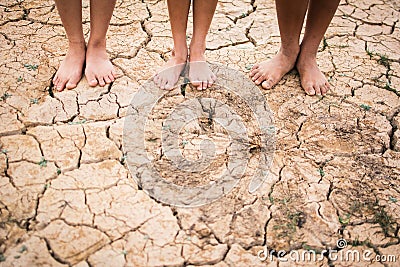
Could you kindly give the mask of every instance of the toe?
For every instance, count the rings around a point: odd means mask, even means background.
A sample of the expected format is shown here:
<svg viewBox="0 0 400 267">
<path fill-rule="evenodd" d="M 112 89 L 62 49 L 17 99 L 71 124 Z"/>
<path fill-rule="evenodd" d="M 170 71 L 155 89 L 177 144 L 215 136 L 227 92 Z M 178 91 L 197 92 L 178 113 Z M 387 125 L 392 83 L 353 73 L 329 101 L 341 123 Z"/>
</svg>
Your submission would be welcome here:
<svg viewBox="0 0 400 267">
<path fill-rule="evenodd" d="M 166 88 L 166 86 L 167 80 L 163 78 L 160 78 L 160 83 L 159 81 L 160 85 L 160 89 L 165 90 Z"/>
<path fill-rule="evenodd" d="M 111 82 L 114 82 L 115 80 L 114 76 L 111 74 L 109 74 L 108 77 Z"/>
<path fill-rule="evenodd" d="M 58 77 L 53 79 L 53 84 L 54 88 L 57 88 L 58 82 L 59 81 Z"/>
<path fill-rule="evenodd" d="M 202 89 L 204 90 L 208 88 L 209 87 L 208 82 L 209 81 L 203 81 L 202 84 Z"/>
<path fill-rule="evenodd" d="M 256 84 L 259 85 L 264 81 L 266 80 L 263 76 L 259 76 L 255 81 Z"/>
<path fill-rule="evenodd" d="M 260 67 L 258 66 L 260 65 L 256 64 L 252 67 L 250 74 L 250 76 L 252 76 L 256 73 L 258 68 Z"/>
<path fill-rule="evenodd" d="M 254 77 L 254 75 L 257 75 L 255 74 L 260 73 L 259 68 L 258 70 L 258 66 L 257 68 L 253 68 L 250 72 L 250 77 Z"/>
<path fill-rule="evenodd" d="M 261 85 L 264 89 L 269 89 L 270 87 L 270 85 L 268 81 L 263 81 Z"/>
<path fill-rule="evenodd" d="M 252 81 L 254 82 L 262 75 L 258 72 L 256 73 L 252 76 Z"/>
<path fill-rule="evenodd" d="M 321 89 L 319 85 L 314 85 L 313 87 L 315 91 L 316 96 L 317 95 L 321 95 Z"/>
<path fill-rule="evenodd" d="M 105 82 L 103 77 L 99 77 L 97 78 L 99 82 L 99 85 L 102 87 L 104 87 L 106 83 Z"/>
<path fill-rule="evenodd" d="M 262 82 L 261 86 L 265 89 L 271 89 L 274 85 L 274 81 L 270 78 Z"/>
<path fill-rule="evenodd" d="M 167 82 L 165 85 L 164 89 L 167 90 L 172 90 L 173 88 L 173 86 L 169 83 L 171 82 Z"/>
<path fill-rule="evenodd" d="M 58 91 L 60 92 L 64 90 L 66 83 L 66 81 L 62 81 L 60 80 L 57 85 L 57 91 Z"/>
<path fill-rule="evenodd" d="M 316 92 L 315 91 L 312 85 L 313 84 L 306 84 L 308 85 L 304 86 L 303 87 L 305 91 L 308 95 L 315 95 Z"/>
<path fill-rule="evenodd" d="M 106 84 L 110 84 L 112 82 L 110 78 L 108 76 L 104 76 L 103 79 L 104 80 Z"/>
<path fill-rule="evenodd" d="M 160 78 L 158 75 L 155 75 L 153 79 L 154 83 L 158 86 L 159 86 L 159 82 Z"/>
<path fill-rule="evenodd" d="M 208 83 L 208 87 L 210 87 L 214 84 L 214 80 L 210 77 L 207 82 Z"/>
<path fill-rule="evenodd" d="M 89 86 L 93 87 L 97 86 L 98 82 L 94 74 L 92 73 L 86 73 L 85 75 L 88 82 Z"/>
<path fill-rule="evenodd" d="M 320 86 L 321 90 L 321 94 L 324 95 L 326 94 L 328 90 L 327 89 L 326 85 L 324 84 L 323 84 Z"/>
<path fill-rule="evenodd" d="M 196 79 L 196 80 L 191 81 L 191 83 L 193 86 L 197 88 L 198 87 L 202 86 L 201 82 L 200 81 Z"/>
<path fill-rule="evenodd" d="M 97 79 L 94 79 L 89 81 L 89 86 L 94 87 L 98 85 L 98 83 Z"/>
<path fill-rule="evenodd" d="M 325 82 L 325 86 L 328 92 L 330 90 L 330 86 L 329 82 Z"/>
<path fill-rule="evenodd" d="M 66 84 L 66 88 L 69 89 L 71 89 L 76 88 L 77 84 L 76 82 L 70 81 Z"/>
<path fill-rule="evenodd" d="M 72 89 L 76 87 L 79 82 L 81 78 L 81 74 L 80 74 L 76 76 L 71 78 L 67 83 L 66 86 L 67 89 Z"/>
</svg>

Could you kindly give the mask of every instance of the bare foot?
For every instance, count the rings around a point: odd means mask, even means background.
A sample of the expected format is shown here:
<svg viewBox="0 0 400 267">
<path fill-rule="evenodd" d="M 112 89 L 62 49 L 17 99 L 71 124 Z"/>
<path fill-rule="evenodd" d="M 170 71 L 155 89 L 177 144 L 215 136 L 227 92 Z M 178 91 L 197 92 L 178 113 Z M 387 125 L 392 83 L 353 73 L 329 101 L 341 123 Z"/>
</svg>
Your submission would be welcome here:
<svg viewBox="0 0 400 267">
<path fill-rule="evenodd" d="M 257 85 L 261 84 L 264 89 L 270 89 L 274 86 L 281 80 L 283 76 L 294 68 L 298 54 L 298 51 L 288 53 L 284 53 L 280 51 L 271 59 L 254 65 L 250 73 L 250 76 Z"/>
<path fill-rule="evenodd" d="M 99 45 L 93 45 L 89 42 L 87 47 L 86 58 L 86 64 L 85 75 L 88 82 L 91 87 L 94 87 L 98 85 L 102 86 L 102 87 L 113 82 L 117 76 L 113 66 L 111 62 L 108 57 L 106 50 L 105 42 Z"/>
<path fill-rule="evenodd" d="M 65 58 L 60 65 L 60 66 L 53 79 L 53 83 L 56 90 L 61 92 L 64 88 L 71 89 L 75 88 L 79 82 L 82 77 L 83 67 L 85 60 L 85 55 L 86 47 L 84 42 L 82 43 L 70 44 L 67 54 Z"/>
<path fill-rule="evenodd" d="M 296 62 L 296 67 L 300 75 L 301 84 L 306 93 L 310 95 L 325 95 L 330 88 L 330 86 L 325 76 L 318 67 L 315 55 L 304 55 L 300 53 L 297 63 Z"/>
<path fill-rule="evenodd" d="M 180 76 L 186 65 L 187 57 L 187 55 L 181 56 L 177 56 L 173 50 L 172 54 L 172 58 L 168 60 L 166 64 L 160 69 L 154 77 L 154 81 L 156 85 L 160 87 L 160 89 L 167 90 L 172 90 L 179 79 Z"/>
<path fill-rule="evenodd" d="M 191 83 L 197 90 L 201 90 L 206 89 L 212 86 L 216 79 L 217 78 L 213 72 L 211 71 L 203 53 L 200 54 L 190 53 L 189 60 L 189 79 Z"/>
</svg>

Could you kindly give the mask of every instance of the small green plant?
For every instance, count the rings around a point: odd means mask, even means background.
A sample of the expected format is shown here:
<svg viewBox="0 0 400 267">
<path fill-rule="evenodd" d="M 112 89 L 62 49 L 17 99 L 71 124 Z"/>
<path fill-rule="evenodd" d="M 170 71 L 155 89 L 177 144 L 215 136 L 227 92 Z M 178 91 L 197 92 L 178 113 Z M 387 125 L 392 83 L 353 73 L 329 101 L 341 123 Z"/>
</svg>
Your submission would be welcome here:
<svg viewBox="0 0 400 267">
<path fill-rule="evenodd" d="M 374 55 L 374 53 L 368 49 L 366 49 L 367 54 L 370 58 L 371 59 Z"/>
<path fill-rule="evenodd" d="M 49 182 L 48 184 L 47 182 L 44 186 L 44 190 L 45 188 L 47 190 L 50 186 Z"/>
<path fill-rule="evenodd" d="M 374 223 L 376 223 L 380 225 L 385 236 L 392 236 L 395 234 L 396 230 L 394 226 L 395 224 L 395 222 L 391 216 L 385 211 L 384 206 L 378 206 L 375 212 L 373 219 Z"/>
<path fill-rule="evenodd" d="M 350 221 L 350 216 L 351 218 L 350 214 L 346 214 L 344 217 L 340 216 L 339 217 L 339 222 L 343 225 L 347 225 Z"/>
<path fill-rule="evenodd" d="M 251 70 L 253 66 L 252 64 L 249 64 L 245 66 L 246 70 Z"/>
<path fill-rule="evenodd" d="M 68 122 L 69 125 L 75 125 L 82 124 L 86 123 L 86 119 L 81 119 L 83 120 L 71 122 Z"/>
<path fill-rule="evenodd" d="M 379 56 L 378 63 L 384 66 L 389 69 L 390 68 L 390 64 L 389 59 L 386 55 L 380 54 L 377 55 Z"/>
<path fill-rule="evenodd" d="M 187 140 L 183 140 L 181 144 L 184 148 L 188 143 L 188 141 Z"/>
<path fill-rule="evenodd" d="M 125 153 L 121 158 L 120 162 L 123 164 L 124 164 L 127 158 L 127 156 Z"/>
<path fill-rule="evenodd" d="M 23 81 L 23 79 L 20 75 L 17 80 L 19 82 Z"/>
<path fill-rule="evenodd" d="M 162 128 L 164 130 L 168 130 L 172 127 L 169 125 L 163 125 Z"/>
<path fill-rule="evenodd" d="M 43 156 L 40 161 L 39 160 L 38 165 L 42 167 L 46 167 L 47 165 L 47 161 Z"/>
<path fill-rule="evenodd" d="M 36 70 L 37 70 L 38 66 L 37 64 L 24 64 L 24 67 L 28 69 L 29 71 Z"/>
<path fill-rule="evenodd" d="M 250 15 L 246 13 L 242 13 L 239 17 L 239 19 L 244 18 Z"/>
<path fill-rule="evenodd" d="M 33 104 L 38 104 L 39 100 L 36 98 L 34 98 L 29 101 Z"/>
<path fill-rule="evenodd" d="M 6 155 L 8 151 L 7 149 L 3 149 L 2 148 L 1 153 Z"/>
<path fill-rule="evenodd" d="M 0 99 L 4 101 L 8 98 L 12 96 L 12 95 L 7 93 L 6 91 L 0 98 Z"/>
<path fill-rule="evenodd" d="M 389 201 L 393 203 L 396 203 L 398 201 L 397 198 L 390 196 L 389 197 Z"/>
<path fill-rule="evenodd" d="M 0 262 L 4 262 L 6 259 L 6 258 L 1 252 L 0 254 Z"/>
<path fill-rule="evenodd" d="M 57 175 L 60 175 L 61 173 L 61 169 L 59 168 L 57 168 Z"/>
<path fill-rule="evenodd" d="M 319 173 L 321 177 L 324 177 L 325 175 L 325 173 L 322 167 L 321 166 L 318 170 Z"/>
<path fill-rule="evenodd" d="M 270 204 L 274 204 L 274 198 L 271 196 L 269 196 L 269 201 L 272 203 Z"/>
<path fill-rule="evenodd" d="M 360 107 L 364 109 L 365 111 L 369 111 L 371 108 L 371 106 L 365 104 L 361 104 Z"/>
<path fill-rule="evenodd" d="M 21 253 L 25 252 L 26 250 L 27 252 L 27 247 L 24 245 L 22 245 L 22 246 L 18 252 Z"/>
<path fill-rule="evenodd" d="M 122 255 L 126 256 L 127 255 L 127 251 L 126 250 L 122 250 L 121 253 Z"/>
</svg>

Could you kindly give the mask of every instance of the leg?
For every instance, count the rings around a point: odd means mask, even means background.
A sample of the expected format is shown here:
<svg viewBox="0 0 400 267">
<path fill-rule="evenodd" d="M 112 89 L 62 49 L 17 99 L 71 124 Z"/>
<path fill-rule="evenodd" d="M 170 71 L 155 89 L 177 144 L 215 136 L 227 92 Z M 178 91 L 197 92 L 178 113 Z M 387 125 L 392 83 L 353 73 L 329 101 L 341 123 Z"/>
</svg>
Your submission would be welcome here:
<svg viewBox="0 0 400 267">
<path fill-rule="evenodd" d="M 199 89 L 205 89 L 209 87 L 213 84 L 216 79 L 216 77 L 209 68 L 205 58 L 206 42 L 206 37 L 210 27 L 211 23 L 216 7 L 218 0 L 193 0 L 193 17 L 194 21 L 193 26 L 193 36 L 190 45 L 190 52 L 189 59 L 190 63 L 189 78 L 193 85 Z"/>
<path fill-rule="evenodd" d="M 174 46 L 172 53 L 172 57 L 161 69 L 155 76 L 154 79 L 155 83 L 162 89 L 172 90 L 178 80 L 180 75 L 184 68 L 186 64 L 188 54 L 188 50 L 186 40 L 186 34 L 188 17 L 190 5 L 190 0 L 168 0 L 167 2 L 171 27 Z"/>
<path fill-rule="evenodd" d="M 82 76 L 82 72 L 85 59 L 85 52 L 86 48 L 82 26 L 82 5 L 81 0 L 73 0 L 69 1 L 57 0 L 55 2 L 69 41 L 69 48 L 65 58 L 61 64 L 53 80 L 53 84 L 58 91 L 61 91 L 65 88 L 71 89 L 76 87 Z"/>
<path fill-rule="evenodd" d="M 302 27 L 309 0 L 276 0 L 276 7 L 279 27 L 281 38 L 281 46 L 279 51 L 275 57 L 268 61 L 265 61 L 255 65 L 254 66 L 250 74 L 251 78 L 257 85 L 261 84 L 263 88 L 270 89 L 282 79 L 282 77 L 294 67 L 300 49 L 299 44 L 299 40 Z"/>
<path fill-rule="evenodd" d="M 90 86 L 95 86 L 98 84 L 104 86 L 114 81 L 116 74 L 106 52 L 106 35 L 115 4 L 116 0 L 90 0 L 90 37 L 88 43 L 86 57 L 86 66 L 85 75 Z"/>
<path fill-rule="evenodd" d="M 329 85 L 323 73 L 319 69 L 316 60 L 316 56 L 319 45 L 330 23 L 339 4 L 340 0 L 310 0 L 310 2 L 307 19 L 305 33 L 301 46 L 301 51 L 296 65 L 300 75 L 302 86 L 307 93 L 311 95 L 317 94 L 318 95 L 324 95 L 329 89 Z"/>
</svg>

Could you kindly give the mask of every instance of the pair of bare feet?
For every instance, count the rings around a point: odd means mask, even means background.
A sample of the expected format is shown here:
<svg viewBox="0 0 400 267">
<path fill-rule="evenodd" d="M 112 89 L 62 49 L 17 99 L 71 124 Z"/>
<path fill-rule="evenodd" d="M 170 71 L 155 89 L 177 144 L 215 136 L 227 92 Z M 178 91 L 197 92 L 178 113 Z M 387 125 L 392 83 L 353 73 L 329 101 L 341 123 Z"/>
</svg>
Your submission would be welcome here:
<svg viewBox="0 0 400 267">
<path fill-rule="evenodd" d="M 203 52 L 199 53 L 190 53 L 189 57 L 184 52 L 183 56 L 179 56 L 175 51 L 172 51 L 172 57 L 161 69 L 154 77 L 154 81 L 160 89 L 167 90 L 172 90 L 175 86 L 181 74 L 184 70 L 187 64 L 189 64 L 189 70 L 188 77 L 191 84 L 198 90 L 203 90 L 208 88 L 212 86 L 216 79 L 215 75 L 210 69 Z"/>
<path fill-rule="evenodd" d="M 113 82 L 117 76 L 113 66 L 108 57 L 106 50 L 105 42 L 101 42 L 100 44 L 93 44 L 89 41 L 87 47 L 84 42 L 74 43 L 70 43 L 69 49 L 66 56 L 53 79 L 54 88 L 58 91 L 62 91 L 66 88 L 71 89 L 75 88 L 81 79 L 84 67 L 85 65 L 85 75 L 88 82 L 91 87 L 98 86 L 96 85 L 104 86 Z"/>
<path fill-rule="evenodd" d="M 325 95 L 330 88 L 330 86 L 325 76 L 318 67 L 315 53 L 309 53 L 311 54 L 303 53 L 300 48 L 295 51 L 284 51 L 281 49 L 271 60 L 262 62 L 254 65 L 250 73 L 250 76 L 255 83 L 266 89 L 270 89 L 280 81 L 284 75 L 296 67 L 300 75 L 301 83 L 302 87 L 308 95 Z"/>
</svg>

